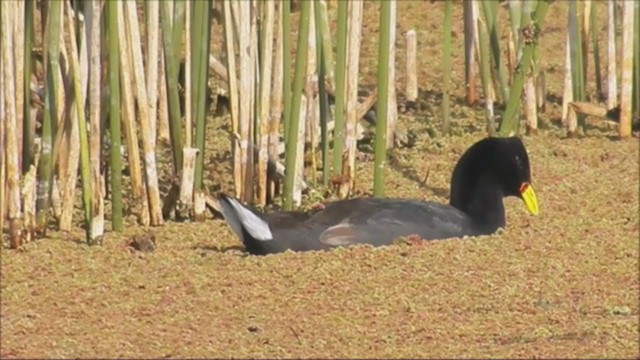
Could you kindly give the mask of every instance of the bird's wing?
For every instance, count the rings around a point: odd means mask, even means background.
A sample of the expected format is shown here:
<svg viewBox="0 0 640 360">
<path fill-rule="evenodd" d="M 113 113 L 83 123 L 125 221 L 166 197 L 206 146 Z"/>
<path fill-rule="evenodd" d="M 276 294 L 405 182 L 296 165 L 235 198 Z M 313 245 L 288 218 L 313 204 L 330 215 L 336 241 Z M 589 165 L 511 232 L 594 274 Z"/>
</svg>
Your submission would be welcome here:
<svg viewBox="0 0 640 360">
<path fill-rule="evenodd" d="M 363 211 L 354 213 L 335 225 L 329 227 L 320 234 L 319 241 L 330 246 L 345 246 L 360 243 L 366 243 L 378 246 L 388 244 L 402 236 L 416 235 L 423 239 L 431 240 L 465 236 L 474 234 L 475 230 L 470 220 L 461 212 L 447 205 L 414 201 L 390 201 L 381 206 L 375 204 Z"/>
</svg>

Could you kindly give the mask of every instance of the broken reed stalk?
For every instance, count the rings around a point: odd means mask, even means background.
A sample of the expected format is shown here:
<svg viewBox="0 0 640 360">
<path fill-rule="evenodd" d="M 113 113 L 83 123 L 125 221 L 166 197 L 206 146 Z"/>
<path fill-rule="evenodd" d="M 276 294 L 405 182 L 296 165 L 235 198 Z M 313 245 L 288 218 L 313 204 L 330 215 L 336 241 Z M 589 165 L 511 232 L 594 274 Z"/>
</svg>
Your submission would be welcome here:
<svg viewBox="0 0 640 360">
<path fill-rule="evenodd" d="M 284 59 L 283 44 L 283 29 L 282 22 L 283 14 L 281 10 L 284 2 L 276 2 L 277 8 L 275 11 L 275 25 L 276 32 L 275 43 L 273 49 L 274 62 L 273 67 L 273 75 L 270 102 L 270 110 L 268 124 L 268 159 L 278 159 L 279 131 L 280 122 L 283 115 L 283 87 L 284 83 L 283 78 L 283 63 Z M 268 197 L 269 201 L 274 198 L 276 191 L 276 187 L 278 180 L 273 174 L 268 174 Z"/>
<path fill-rule="evenodd" d="M 111 140 L 110 145 L 110 164 L 111 174 L 110 178 L 112 191 L 111 195 L 112 219 L 112 227 L 114 231 L 119 232 L 123 230 L 122 193 L 122 172 L 121 145 L 120 100 L 119 66 L 118 39 L 117 2 L 112 1 L 107 3 L 107 7 L 109 52 L 109 66 L 108 70 L 109 84 L 109 111 L 110 133 Z"/>
<path fill-rule="evenodd" d="M 633 51 L 634 46 L 633 42 L 634 18 L 634 2 L 630 1 L 625 1 L 623 5 L 622 34 L 622 74 L 621 79 L 620 110 L 619 137 L 623 139 L 631 136 L 632 109 L 633 83 Z"/>
<path fill-rule="evenodd" d="M 260 80 L 260 96 L 259 103 L 260 105 L 258 123 L 258 152 L 256 192 L 257 191 L 258 204 L 264 206 L 267 202 L 267 167 L 269 152 L 270 118 L 269 110 L 272 84 L 271 75 L 273 64 L 273 35 L 275 2 L 272 0 L 268 0 L 263 3 L 264 8 L 261 24 L 261 42 L 260 57 L 261 61 Z"/>
<path fill-rule="evenodd" d="M 384 196 L 384 173 L 386 161 L 387 136 L 388 106 L 389 87 L 394 85 L 390 81 L 390 74 L 389 68 L 391 64 L 391 57 L 389 49 L 392 41 L 391 32 L 392 18 L 393 14 L 392 3 L 388 1 L 381 2 L 379 26 L 378 72 L 377 79 L 379 89 L 376 112 L 377 115 L 376 122 L 375 155 L 374 162 L 374 175 L 373 194 L 376 198 Z"/>
<path fill-rule="evenodd" d="M 300 115 L 303 81 L 307 58 L 307 43 L 309 31 L 310 2 L 302 2 L 300 13 L 300 22 L 297 42 L 294 78 L 292 93 L 290 119 L 289 127 L 284 130 L 289 132 L 285 141 L 286 147 L 285 159 L 286 167 L 286 174 L 284 186 L 284 206 L 285 210 L 291 210 L 293 207 L 293 195 L 295 183 L 296 153 L 301 119 Z M 290 55 L 284 53 L 285 58 Z M 287 110 L 285 104 L 285 111 Z"/>
<path fill-rule="evenodd" d="M 238 84 L 236 66 L 235 45 L 232 14 L 230 2 L 226 1 L 223 3 L 224 9 L 224 18 L 225 46 L 227 63 L 228 81 L 228 93 L 230 105 L 230 110 L 233 134 L 239 134 L 239 99 Z M 240 161 L 240 143 L 234 135 L 231 139 L 232 149 L 235 197 L 241 200 L 242 180 L 242 169 Z"/>
<path fill-rule="evenodd" d="M 162 206 L 158 181 L 158 176 L 155 151 L 155 139 L 150 124 L 156 120 L 150 117 L 146 85 L 144 66 L 141 48 L 141 40 L 136 12 L 136 7 L 135 2 L 125 2 L 125 9 L 128 16 L 126 17 L 129 43 L 133 59 L 136 96 L 140 120 L 139 120 L 143 151 L 146 190 L 148 198 L 150 218 L 150 225 L 155 226 L 162 225 L 163 221 Z M 176 153 L 176 148 L 172 150 Z"/>
<path fill-rule="evenodd" d="M 199 150 L 197 148 L 185 147 L 183 150 L 183 164 L 178 197 L 175 208 L 175 213 L 176 219 L 188 219 L 193 208 L 193 200 L 194 178 L 196 159 L 197 159 Z"/>
<path fill-rule="evenodd" d="M 589 116 L 593 116 L 614 121 L 619 121 L 619 116 L 614 116 L 613 112 L 609 111 L 605 108 L 594 104 L 589 102 L 571 102 L 567 105 L 570 107 L 577 113 L 583 114 Z"/>
<path fill-rule="evenodd" d="M 406 81 L 405 96 L 407 101 L 414 102 L 416 101 L 418 96 L 417 73 L 417 42 L 415 30 L 411 29 L 405 33 L 406 51 Z"/>
<path fill-rule="evenodd" d="M 29 242 L 33 240 L 36 229 L 36 218 L 35 199 L 37 192 L 36 177 L 40 154 L 40 142 L 39 139 L 34 142 L 34 149 L 32 150 L 34 154 L 33 162 L 30 166 L 30 168 L 25 174 L 23 179 L 21 192 L 23 208 L 23 236 L 24 242 Z"/>
<path fill-rule="evenodd" d="M 475 102 L 475 68 L 474 33 L 475 27 L 473 21 L 473 5 L 472 1 L 463 1 L 463 8 L 464 30 L 464 48 L 465 70 L 465 78 L 466 102 L 468 106 L 472 106 Z"/>
<path fill-rule="evenodd" d="M 395 57 L 396 19 L 396 3 L 391 1 L 389 12 L 390 10 L 389 29 L 390 27 L 389 40 L 389 46 L 387 50 L 389 54 L 388 65 L 388 81 L 387 104 L 386 143 L 386 149 L 390 149 L 393 148 L 396 138 L 396 123 L 398 114 L 396 86 Z"/>
<path fill-rule="evenodd" d="M 86 240 L 90 242 L 92 209 L 91 206 L 91 198 L 92 194 L 91 187 L 91 169 L 89 149 L 89 142 L 87 136 L 87 132 L 84 108 L 86 87 L 88 87 L 88 83 L 84 84 L 85 93 L 83 89 L 80 65 L 78 58 L 78 52 L 73 17 L 73 10 L 68 2 L 66 4 L 66 10 L 67 18 L 66 20 L 71 47 L 71 67 L 73 91 L 75 100 L 75 111 L 78 127 L 80 154 L 80 167 L 82 190 L 82 199 L 84 214 L 84 220 Z M 88 75 L 89 60 L 87 55 L 85 62 L 87 65 L 86 70 Z M 89 78 L 86 75 L 85 79 Z"/>
<path fill-rule="evenodd" d="M 335 82 L 335 107 L 334 111 L 335 123 L 335 129 L 333 135 L 333 175 L 341 175 L 345 133 L 345 88 L 347 39 L 347 24 L 348 2 L 344 1 L 338 2 L 337 17 L 337 31 Z"/>
<path fill-rule="evenodd" d="M 608 40 L 607 43 L 607 108 L 614 108 L 618 103 L 617 75 L 616 62 L 616 41 L 615 18 L 615 0 L 609 0 L 607 3 L 608 18 L 607 23 L 607 36 Z"/>
<path fill-rule="evenodd" d="M 159 38 L 160 26 L 159 11 L 160 1 L 150 1 L 145 3 L 146 7 L 145 11 L 146 29 L 146 38 L 147 42 L 146 51 L 146 83 L 149 107 L 148 108 L 149 118 L 152 119 L 150 126 L 151 139 L 155 149 L 155 144 L 157 137 L 157 128 L 158 121 L 156 121 L 158 113 L 158 83 L 160 56 L 159 48 L 160 44 Z"/>
<path fill-rule="evenodd" d="M 88 20 L 86 24 L 88 28 L 89 36 L 89 113 L 90 135 L 89 144 L 90 148 L 91 168 L 91 219 L 90 234 L 87 240 L 89 245 L 96 245 L 101 243 L 104 232 L 104 201 L 101 184 L 101 124 L 100 120 L 101 90 L 101 49 L 100 22 L 102 9 L 100 0 L 92 0 L 87 10 L 86 15 Z"/>
<path fill-rule="evenodd" d="M 251 78 L 252 67 L 256 65 L 252 62 L 251 52 L 252 52 L 251 46 L 256 46 L 251 41 L 251 2 L 247 1 L 239 2 L 239 38 L 240 60 L 239 77 L 240 81 L 239 104 L 239 127 L 240 143 L 241 183 L 241 201 L 247 203 L 253 201 L 253 154 L 249 148 L 249 144 L 252 143 L 252 133 L 253 111 L 251 102 L 255 79 Z"/>
<path fill-rule="evenodd" d="M 450 135 L 450 96 L 449 92 L 451 75 L 451 29 L 452 5 L 451 0 L 446 0 L 444 4 L 445 8 L 444 9 L 444 33 L 442 67 L 443 78 L 442 91 L 442 110 L 443 114 L 442 125 L 442 130 L 445 135 Z"/>
<path fill-rule="evenodd" d="M 549 5 L 548 1 L 540 1 L 538 4 L 535 12 L 530 19 L 527 18 L 523 19 L 521 32 L 523 45 L 522 55 L 514 75 L 514 79 L 509 93 L 510 97 L 499 129 L 500 136 L 511 136 L 516 134 L 519 124 L 517 114 L 524 83 L 524 77 L 531 68 L 531 62 L 534 57 L 535 49 L 538 39 L 538 32 L 541 27 Z"/>
<path fill-rule="evenodd" d="M 348 165 L 342 167 L 350 170 L 348 174 L 342 173 L 343 178 L 345 177 L 349 179 L 349 193 L 353 192 L 355 184 L 355 162 L 357 147 L 357 125 L 359 118 L 357 117 L 358 99 L 358 87 L 359 67 L 360 49 L 362 28 L 363 8 L 363 0 L 358 0 L 350 3 L 348 35 L 347 61 L 346 86 L 345 94 L 346 94 L 345 118 L 346 116 L 345 129 L 345 143 L 347 154 Z"/>
<path fill-rule="evenodd" d="M 333 60 L 332 51 L 330 44 L 330 34 L 325 34 L 328 29 L 328 21 L 326 9 L 326 3 L 323 1 L 314 2 L 314 12 L 316 25 L 316 37 L 318 43 L 316 56 L 319 62 L 318 67 L 318 89 L 320 125 L 321 135 L 322 161 L 323 166 L 322 169 L 323 174 L 322 181 L 323 186 L 328 186 L 330 171 L 329 153 L 330 149 L 328 136 L 327 125 L 331 113 L 328 104 L 328 98 L 325 86 L 325 79 L 328 79 L 327 74 L 330 66 L 333 72 L 333 64 L 329 65 L 328 62 Z M 334 79 L 330 79 L 330 82 Z"/>
<path fill-rule="evenodd" d="M 485 24 L 482 22 L 484 21 L 482 17 L 478 17 L 478 24 L 477 28 L 479 33 L 479 41 L 481 78 L 485 100 L 486 129 L 488 136 L 494 136 L 496 131 L 494 121 L 494 105 L 493 107 L 494 100 L 493 96 L 494 94 L 490 89 L 492 82 L 492 76 L 490 66 L 491 59 L 489 49 L 489 40 Z"/>
<path fill-rule="evenodd" d="M 6 173 L 8 188 L 8 216 L 10 232 L 9 231 L 10 248 L 15 249 L 22 245 L 22 232 L 23 228 L 22 219 L 22 213 L 20 191 L 20 169 L 18 157 L 19 152 L 18 149 L 17 137 L 9 135 L 17 133 L 17 125 L 14 70 L 15 66 L 13 57 L 14 43 L 13 44 L 12 29 L 11 8 L 13 4 L 9 2 L 0 2 L 1 12 L 1 27 L 2 59 L 4 103 L 0 104 L 4 112 L 2 121 L 5 122 L 6 146 L 3 150 L 5 154 L 6 166 Z M 5 186 L 4 181 L 0 181 L 0 186 Z M 4 229 L 0 228 L 0 232 Z"/>
<path fill-rule="evenodd" d="M 203 188 L 205 144 L 206 126 L 205 127 L 207 103 L 207 87 L 209 70 L 208 61 L 210 48 L 209 45 L 211 33 L 210 19 L 212 10 L 210 1 L 193 2 L 193 27 L 188 30 L 192 32 L 191 42 L 194 65 L 192 68 L 195 77 L 192 83 L 193 89 L 192 93 L 195 99 L 192 113 L 195 117 L 195 146 L 199 151 L 196 161 L 194 179 L 194 216 L 195 220 L 203 219 L 206 208 L 203 200 L 204 192 Z M 200 36 L 204 35 L 204 39 Z"/>
<path fill-rule="evenodd" d="M 138 141 L 135 106 L 134 101 L 135 100 L 132 79 L 134 78 L 131 52 L 131 48 L 126 30 L 126 23 L 124 19 L 124 2 L 118 2 L 117 10 L 118 24 L 122 24 L 118 27 L 120 64 L 120 75 L 123 107 L 121 108 L 122 114 L 123 133 L 125 139 L 128 156 L 129 175 L 131 184 L 132 198 L 133 207 L 132 212 L 137 215 L 138 222 L 145 226 L 150 225 L 150 219 L 149 206 L 146 187 L 145 188 L 142 172 L 142 166 Z"/>
<path fill-rule="evenodd" d="M 169 13 L 170 1 L 165 1 L 161 3 L 161 14 L 162 34 L 164 50 L 165 76 L 167 87 L 167 91 L 169 102 L 169 125 L 173 164 L 174 176 L 175 178 L 180 172 L 182 161 L 182 134 L 181 117 L 178 87 L 178 72 L 179 50 L 181 42 L 175 33 L 181 34 L 183 21 L 180 21 L 180 13 L 179 8 L 183 8 L 184 4 L 177 6 L 182 2 L 177 2 L 175 7 L 172 21 Z"/>
</svg>

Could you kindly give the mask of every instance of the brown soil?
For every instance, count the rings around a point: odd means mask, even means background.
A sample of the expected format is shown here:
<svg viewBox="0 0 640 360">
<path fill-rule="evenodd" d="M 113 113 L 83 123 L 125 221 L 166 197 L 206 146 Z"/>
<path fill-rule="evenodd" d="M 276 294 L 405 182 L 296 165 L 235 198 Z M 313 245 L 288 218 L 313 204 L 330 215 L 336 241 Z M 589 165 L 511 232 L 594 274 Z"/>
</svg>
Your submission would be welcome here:
<svg viewBox="0 0 640 360">
<path fill-rule="evenodd" d="M 540 55 L 542 64 L 548 71 L 549 101 L 538 136 L 524 138 L 532 164 L 533 180 L 541 208 L 539 217 L 529 216 L 518 199 L 506 199 L 508 228 L 492 236 L 409 245 L 401 244 L 375 249 L 363 246 L 325 252 L 287 253 L 263 257 L 245 256 L 238 241 L 219 218 L 199 223 L 171 223 L 147 230 L 130 223 L 123 234 L 107 233 L 102 247 L 86 247 L 82 232 L 54 233 L 17 251 L 1 248 L 1 357 L 323 357 L 593 357 L 608 358 L 639 357 L 639 293 L 638 270 L 639 202 L 638 139 L 616 141 L 613 126 L 591 118 L 581 138 L 567 140 L 555 122 L 559 118 L 564 54 L 566 3 L 554 2 L 545 21 Z M 484 135 L 483 107 L 464 107 L 461 5 L 454 5 L 453 137 L 435 137 L 440 117 L 442 2 L 398 2 L 398 85 L 403 89 L 403 32 L 414 27 L 418 32 L 421 99 L 417 112 L 402 116 L 400 122 L 417 137 L 415 147 L 390 151 L 386 179 L 387 195 L 447 202 L 449 175 L 456 160 L 466 147 Z M 209 190 L 231 190 L 226 117 L 209 121 L 207 164 Z M 364 87 L 374 86 L 377 43 L 377 5 L 366 3 L 361 71 Z M 372 181 L 372 160 L 359 161 L 358 184 L 360 195 L 368 195 Z M 149 232 L 156 236 L 150 252 L 138 252 L 127 246 L 132 238 Z M 604 40 L 604 4 L 597 3 L 599 27 Z M 306 201 L 318 196 L 311 192 Z"/>
</svg>

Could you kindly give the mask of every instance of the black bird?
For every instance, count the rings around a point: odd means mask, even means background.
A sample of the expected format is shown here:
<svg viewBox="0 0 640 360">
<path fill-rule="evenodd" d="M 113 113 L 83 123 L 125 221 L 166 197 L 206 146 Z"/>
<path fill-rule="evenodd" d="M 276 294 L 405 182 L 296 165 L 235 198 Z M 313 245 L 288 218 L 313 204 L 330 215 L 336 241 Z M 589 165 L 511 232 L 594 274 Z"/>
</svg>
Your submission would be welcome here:
<svg viewBox="0 0 640 360">
<path fill-rule="evenodd" d="M 357 244 L 386 245 L 403 236 L 416 235 L 425 240 L 435 240 L 448 238 L 491 234 L 506 224 L 503 197 L 516 196 L 523 200 L 529 212 L 534 215 L 538 213 L 537 199 L 532 187 L 528 155 L 522 142 L 518 137 L 503 138 L 489 137 L 476 142 L 462 155 L 455 167 L 451 179 L 450 205 L 406 199 L 376 198 L 356 198 L 327 203 L 322 210 L 309 215 L 301 211 L 261 213 L 244 206 L 237 200 L 222 194 L 218 196 L 219 208 L 229 226 L 242 241 L 248 253 L 260 255 L 283 252 L 287 250 L 298 251 L 318 250 Z"/>
</svg>

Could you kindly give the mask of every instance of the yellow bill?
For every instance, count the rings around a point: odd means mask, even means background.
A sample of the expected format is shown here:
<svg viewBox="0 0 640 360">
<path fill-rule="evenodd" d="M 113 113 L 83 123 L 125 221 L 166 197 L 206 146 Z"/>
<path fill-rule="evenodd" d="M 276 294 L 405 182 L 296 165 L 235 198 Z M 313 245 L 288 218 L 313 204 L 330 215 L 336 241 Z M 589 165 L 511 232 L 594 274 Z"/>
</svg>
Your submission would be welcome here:
<svg viewBox="0 0 640 360">
<path fill-rule="evenodd" d="M 525 182 L 521 185 L 520 190 L 521 196 L 524 202 L 526 207 L 530 214 L 537 215 L 539 211 L 537 199 L 535 193 L 531 184 Z"/>
</svg>

